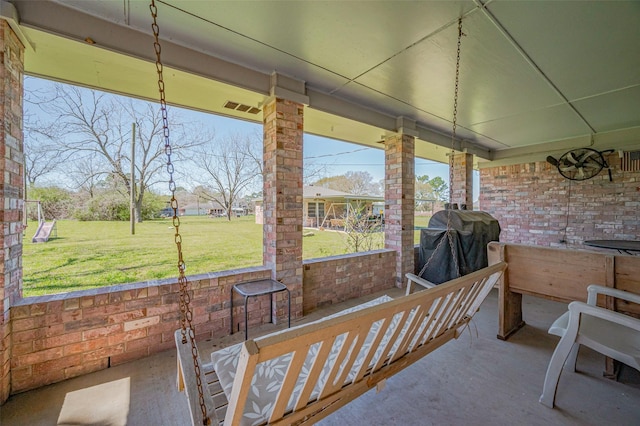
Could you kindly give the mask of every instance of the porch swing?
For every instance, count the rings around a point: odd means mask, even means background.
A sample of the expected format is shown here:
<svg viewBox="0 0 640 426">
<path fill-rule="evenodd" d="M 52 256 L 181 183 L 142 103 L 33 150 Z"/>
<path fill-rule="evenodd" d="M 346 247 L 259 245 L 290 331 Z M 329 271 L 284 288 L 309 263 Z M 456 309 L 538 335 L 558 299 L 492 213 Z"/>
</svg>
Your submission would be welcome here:
<svg viewBox="0 0 640 426">
<path fill-rule="evenodd" d="M 211 363 L 202 364 L 195 340 L 189 291 L 182 254 L 182 243 L 172 164 L 157 17 L 155 1 L 150 2 L 165 146 L 177 250 L 180 294 L 181 328 L 175 332 L 178 366 L 178 388 L 186 392 L 192 425 L 313 424 L 374 387 L 382 388 L 385 380 L 412 364 L 450 340 L 457 338 L 468 324 L 484 299 L 502 274 L 507 264 L 500 263 L 441 285 L 436 288 L 395 299 L 384 296 L 313 322 L 225 348 L 212 354 Z"/>
</svg>

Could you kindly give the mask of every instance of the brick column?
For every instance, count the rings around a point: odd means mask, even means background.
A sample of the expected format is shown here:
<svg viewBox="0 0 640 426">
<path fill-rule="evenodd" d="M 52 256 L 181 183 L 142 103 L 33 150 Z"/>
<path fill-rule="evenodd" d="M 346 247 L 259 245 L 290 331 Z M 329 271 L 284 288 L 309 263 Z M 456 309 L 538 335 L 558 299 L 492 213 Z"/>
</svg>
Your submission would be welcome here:
<svg viewBox="0 0 640 426">
<path fill-rule="evenodd" d="M 304 105 L 293 101 L 273 97 L 263 106 L 264 138 L 264 190 L 263 215 L 264 219 L 263 230 L 263 257 L 264 265 L 272 269 L 272 277 L 287 285 L 291 293 L 291 317 L 302 317 L 302 258 L 303 176 L 303 127 Z M 284 314 L 284 303 L 278 303 L 278 313 Z M 284 293 L 278 293 L 278 298 L 283 298 Z"/>
<path fill-rule="evenodd" d="M 400 134 L 385 138 L 385 248 L 396 250 L 396 285 L 401 288 L 404 284 L 404 274 L 408 272 L 414 272 L 414 235 L 415 181 L 414 137 L 404 134 Z"/>
<path fill-rule="evenodd" d="M 452 203 L 456 203 L 460 206 L 465 203 L 468 210 L 473 210 L 473 155 L 466 153 L 458 153 L 454 155 L 453 162 L 453 179 L 452 186 L 453 190 L 450 202 Z"/>
<path fill-rule="evenodd" d="M 10 379 L 11 335 L 10 308 L 13 302 L 20 296 L 22 276 L 22 221 L 24 165 L 23 151 L 22 114 L 24 55 L 24 48 L 19 40 L 6 21 L 0 19 L 0 118 L 2 125 L 0 129 L 0 187 L 2 191 L 0 209 L 3 226 L 0 234 L 2 257 L 0 280 L 0 405 L 8 398 L 11 386 Z"/>
</svg>

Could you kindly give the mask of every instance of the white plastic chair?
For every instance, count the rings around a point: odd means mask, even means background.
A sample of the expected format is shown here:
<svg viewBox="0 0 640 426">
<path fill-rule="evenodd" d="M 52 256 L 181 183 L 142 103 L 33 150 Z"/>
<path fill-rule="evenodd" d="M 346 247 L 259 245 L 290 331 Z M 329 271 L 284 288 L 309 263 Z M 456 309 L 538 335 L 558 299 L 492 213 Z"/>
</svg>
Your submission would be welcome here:
<svg viewBox="0 0 640 426">
<path fill-rule="evenodd" d="M 412 282 L 428 289 L 432 288 L 437 286 L 437 284 L 433 283 L 422 278 L 414 274 L 410 273 L 406 273 L 405 276 L 407 279 L 407 284 L 406 295 L 412 294 L 411 293 Z"/>
<path fill-rule="evenodd" d="M 640 319 L 596 306 L 597 295 L 601 294 L 640 304 L 640 295 L 597 285 L 589 285 L 588 290 L 588 300 L 586 304 L 582 302 L 571 302 L 566 313 L 556 320 L 549 329 L 550 334 L 561 336 L 549 363 L 540 400 L 543 405 L 553 408 L 559 379 L 563 366 L 570 368 L 575 371 L 576 362 L 579 346 L 584 345 L 634 368 L 640 370 Z"/>
</svg>

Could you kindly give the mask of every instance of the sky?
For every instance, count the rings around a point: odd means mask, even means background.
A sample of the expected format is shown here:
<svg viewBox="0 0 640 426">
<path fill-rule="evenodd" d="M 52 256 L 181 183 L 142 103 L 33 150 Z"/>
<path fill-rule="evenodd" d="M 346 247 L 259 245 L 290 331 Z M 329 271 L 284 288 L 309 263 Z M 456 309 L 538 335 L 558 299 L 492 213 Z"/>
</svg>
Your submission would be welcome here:
<svg viewBox="0 0 640 426">
<path fill-rule="evenodd" d="M 303 146 L 303 157 L 306 162 L 312 162 L 317 166 L 326 167 L 325 171 L 327 176 L 342 175 L 349 171 L 366 171 L 370 173 L 376 183 L 384 178 L 384 149 L 371 148 L 356 144 L 304 133 Z M 191 116 L 199 120 L 205 120 L 213 126 L 219 135 L 257 131 L 261 133 L 261 125 L 221 116 L 217 116 L 194 111 L 181 110 L 187 117 Z M 438 176 L 448 183 L 449 179 L 449 168 L 447 164 L 424 159 L 416 158 L 415 169 L 416 176 L 428 175 L 430 179 Z M 479 194 L 479 184 L 478 173 L 474 172 L 474 191 L 473 200 L 477 201 Z"/>
<path fill-rule="evenodd" d="M 312 162 L 317 166 L 325 166 L 327 176 L 342 175 L 349 171 L 368 171 L 376 182 L 384 178 L 384 153 L 382 149 L 371 148 L 360 145 L 304 133 L 303 146 L 303 156 L 305 161 Z M 181 109 L 181 114 L 187 117 L 191 117 L 195 120 L 205 121 L 215 129 L 217 135 L 224 136 L 225 134 L 261 132 L 261 125 L 236 119 Z M 440 176 L 448 182 L 448 165 L 424 159 L 416 159 L 416 176 L 429 175 L 431 179 L 436 176 Z"/>
<path fill-rule="evenodd" d="M 378 182 L 384 178 L 384 154 L 383 150 L 308 134 L 304 134 L 303 145 L 303 155 L 305 162 L 311 162 L 317 167 L 322 167 L 327 177 L 345 174 L 349 171 L 368 171 L 373 178 L 373 182 Z M 223 137 L 228 134 L 243 134 L 262 133 L 261 124 L 190 110 L 174 107 L 173 110 L 178 110 L 180 115 L 188 121 L 198 121 L 215 130 L 216 136 Z M 448 171 L 448 164 L 439 163 L 432 160 L 416 159 L 415 172 L 417 176 L 428 175 L 431 179 L 439 175 L 445 182 L 449 182 Z M 25 87 L 32 89 L 44 88 L 54 83 L 47 80 L 30 77 L 25 80 Z M 478 199 L 477 173 L 474 173 L 474 200 Z"/>
</svg>

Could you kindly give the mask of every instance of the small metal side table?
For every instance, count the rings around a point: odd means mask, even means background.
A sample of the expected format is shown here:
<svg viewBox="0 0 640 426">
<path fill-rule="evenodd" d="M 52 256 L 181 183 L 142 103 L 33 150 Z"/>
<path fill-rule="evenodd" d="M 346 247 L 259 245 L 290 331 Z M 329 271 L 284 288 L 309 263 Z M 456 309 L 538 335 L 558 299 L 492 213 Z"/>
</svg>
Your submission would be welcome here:
<svg viewBox="0 0 640 426">
<path fill-rule="evenodd" d="M 248 337 L 248 321 L 247 302 L 248 298 L 254 296 L 269 295 L 270 299 L 270 308 L 271 322 L 273 322 L 273 294 L 279 292 L 286 291 L 288 295 L 288 327 L 290 327 L 290 312 L 291 298 L 289 289 L 284 284 L 272 279 L 261 280 L 248 282 L 233 285 L 231 292 L 230 303 L 231 316 L 230 333 L 233 334 L 233 292 L 236 292 L 244 297 L 245 331 L 245 341 Z"/>
</svg>

